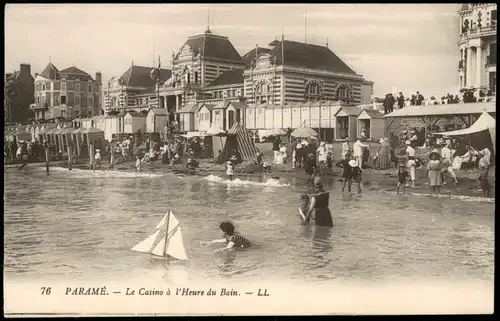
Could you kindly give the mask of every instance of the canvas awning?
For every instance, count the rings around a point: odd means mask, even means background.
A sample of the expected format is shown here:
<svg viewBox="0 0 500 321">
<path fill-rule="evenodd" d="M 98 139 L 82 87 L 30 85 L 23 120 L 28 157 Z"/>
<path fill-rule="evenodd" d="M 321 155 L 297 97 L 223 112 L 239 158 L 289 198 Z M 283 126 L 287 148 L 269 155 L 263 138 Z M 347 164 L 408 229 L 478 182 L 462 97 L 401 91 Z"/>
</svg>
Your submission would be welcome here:
<svg viewBox="0 0 500 321">
<path fill-rule="evenodd" d="M 496 127 L 496 122 L 494 118 L 485 111 L 484 110 L 480 117 L 468 128 L 453 131 L 434 133 L 437 135 L 449 136 L 453 136 L 466 135 L 475 133 L 490 129 Z"/>
<path fill-rule="evenodd" d="M 468 128 L 452 131 L 435 133 L 436 135 L 451 136 L 469 135 L 487 130 L 489 131 L 495 154 L 496 152 L 496 145 L 495 147 L 496 139 L 496 122 L 494 118 L 485 111 L 484 110 L 480 117 Z"/>
</svg>

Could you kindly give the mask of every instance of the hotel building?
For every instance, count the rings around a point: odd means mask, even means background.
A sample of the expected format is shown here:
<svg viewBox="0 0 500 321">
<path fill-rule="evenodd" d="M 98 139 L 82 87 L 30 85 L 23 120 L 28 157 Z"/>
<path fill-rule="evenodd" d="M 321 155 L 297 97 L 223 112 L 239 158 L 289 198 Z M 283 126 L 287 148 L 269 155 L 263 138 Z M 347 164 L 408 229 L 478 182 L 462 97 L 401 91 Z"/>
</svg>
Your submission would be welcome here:
<svg viewBox="0 0 500 321">
<path fill-rule="evenodd" d="M 458 12 L 460 16 L 460 38 L 458 45 L 460 52 L 460 58 L 458 66 L 459 89 L 470 88 L 477 89 L 475 94 L 479 95 L 480 89 L 485 95 L 489 90 L 493 96 L 496 91 L 496 70 L 497 48 L 497 4 L 492 4 L 480 3 L 463 4 L 461 8 Z"/>
<path fill-rule="evenodd" d="M 81 116 L 86 117 L 91 117 L 101 114 L 101 110 L 102 76 L 100 72 L 96 72 L 94 79 L 87 73 L 73 66 L 60 71 L 50 62 L 40 74 L 35 74 L 35 101 L 30 107 L 33 111 L 35 116 L 35 120 L 56 118 L 60 117 L 70 119 Z"/>
</svg>

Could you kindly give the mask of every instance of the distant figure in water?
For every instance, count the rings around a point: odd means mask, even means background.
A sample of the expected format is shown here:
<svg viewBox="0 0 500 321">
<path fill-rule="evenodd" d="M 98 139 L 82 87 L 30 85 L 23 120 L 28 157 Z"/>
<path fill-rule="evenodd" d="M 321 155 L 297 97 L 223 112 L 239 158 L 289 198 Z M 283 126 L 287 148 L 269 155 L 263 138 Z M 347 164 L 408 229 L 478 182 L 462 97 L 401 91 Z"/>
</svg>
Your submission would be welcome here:
<svg viewBox="0 0 500 321">
<path fill-rule="evenodd" d="M 316 177 L 314 180 L 314 186 L 316 194 L 311 197 L 311 201 L 307 212 L 305 216 L 305 220 L 309 220 L 313 212 L 315 212 L 314 218 L 316 226 L 333 227 L 333 221 L 331 213 L 328 207 L 329 205 L 329 193 L 324 190 L 322 181 L 320 177 Z"/>
<path fill-rule="evenodd" d="M 214 240 L 209 242 L 202 242 L 205 244 L 223 243 L 227 243 L 227 246 L 224 248 L 216 251 L 227 249 L 236 248 L 247 248 L 251 246 L 251 242 L 247 239 L 239 235 L 235 234 L 235 229 L 234 225 L 230 222 L 226 221 L 221 223 L 219 227 L 220 227 L 223 237 L 223 239 Z"/>
<path fill-rule="evenodd" d="M 226 174 L 228 178 L 230 181 L 234 180 L 234 174 L 235 166 L 235 162 L 238 160 L 236 156 L 233 155 L 225 164 L 226 170 Z"/>
<path fill-rule="evenodd" d="M 101 158 L 100 149 L 96 149 L 95 151 L 94 162 L 93 170 L 95 171 L 97 166 L 99 166 L 100 169 L 103 170 L 101 163 Z"/>
</svg>

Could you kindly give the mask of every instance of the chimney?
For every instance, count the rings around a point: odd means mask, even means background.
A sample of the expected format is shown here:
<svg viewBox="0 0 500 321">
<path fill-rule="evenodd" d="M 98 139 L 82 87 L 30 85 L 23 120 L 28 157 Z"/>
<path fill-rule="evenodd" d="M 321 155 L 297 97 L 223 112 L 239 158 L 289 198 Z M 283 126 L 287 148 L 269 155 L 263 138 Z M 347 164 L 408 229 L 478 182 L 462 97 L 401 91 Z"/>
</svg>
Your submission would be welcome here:
<svg viewBox="0 0 500 321">
<path fill-rule="evenodd" d="M 21 64 L 20 67 L 20 72 L 22 73 L 31 74 L 31 68 L 30 64 Z"/>
<path fill-rule="evenodd" d="M 98 71 L 97 73 L 96 71 L 95 77 L 95 81 L 99 83 L 103 82 L 102 81 L 102 74 Z"/>
</svg>

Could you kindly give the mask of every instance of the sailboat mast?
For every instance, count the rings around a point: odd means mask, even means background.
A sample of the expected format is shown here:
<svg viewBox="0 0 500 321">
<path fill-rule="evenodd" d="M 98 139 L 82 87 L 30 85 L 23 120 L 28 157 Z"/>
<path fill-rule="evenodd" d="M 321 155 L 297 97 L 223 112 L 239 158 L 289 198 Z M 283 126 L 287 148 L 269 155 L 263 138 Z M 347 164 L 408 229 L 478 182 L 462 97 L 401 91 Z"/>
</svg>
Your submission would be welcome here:
<svg viewBox="0 0 500 321">
<path fill-rule="evenodd" d="M 168 213 L 165 226 L 166 226 L 166 232 L 164 248 L 163 252 L 163 256 L 166 256 L 168 239 L 168 235 L 169 223 L 171 211 L 169 209 Z"/>
</svg>

